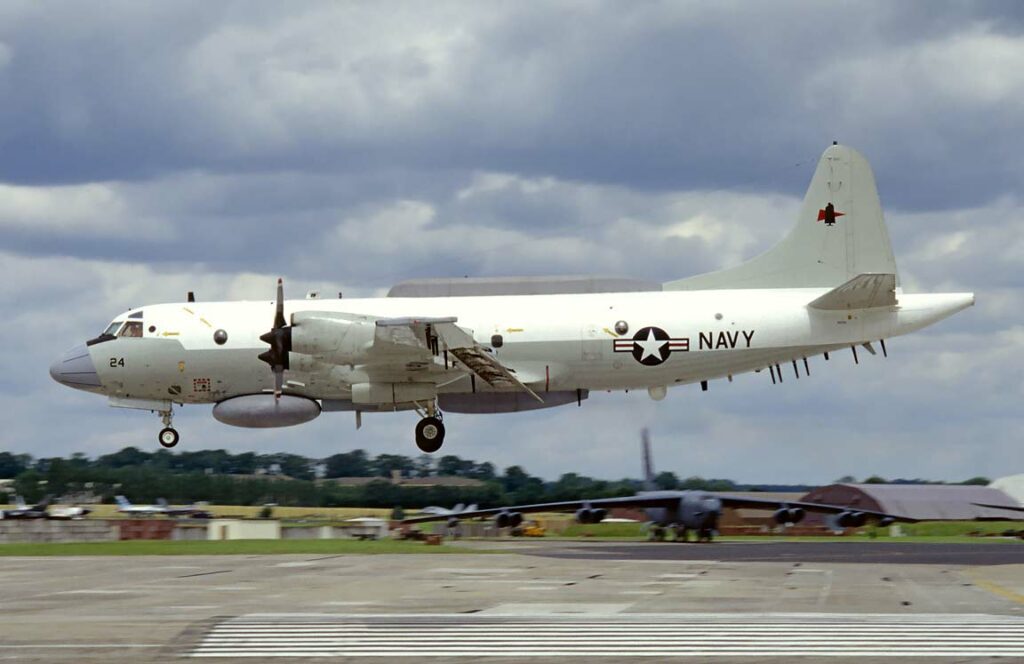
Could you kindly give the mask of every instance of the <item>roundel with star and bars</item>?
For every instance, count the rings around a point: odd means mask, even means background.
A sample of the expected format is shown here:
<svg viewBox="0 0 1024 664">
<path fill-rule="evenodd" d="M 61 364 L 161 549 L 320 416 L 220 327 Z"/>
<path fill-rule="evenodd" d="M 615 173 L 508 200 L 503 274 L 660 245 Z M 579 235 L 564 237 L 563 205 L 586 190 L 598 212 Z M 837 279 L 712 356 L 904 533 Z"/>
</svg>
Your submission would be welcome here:
<svg viewBox="0 0 1024 664">
<path fill-rule="evenodd" d="M 672 352 L 685 352 L 689 350 L 689 338 L 673 338 L 663 329 L 653 326 L 640 328 L 631 339 L 615 339 L 613 343 L 614 352 L 626 352 L 631 353 L 634 359 L 641 364 L 647 366 L 653 366 L 660 365 L 668 359 Z"/>
</svg>

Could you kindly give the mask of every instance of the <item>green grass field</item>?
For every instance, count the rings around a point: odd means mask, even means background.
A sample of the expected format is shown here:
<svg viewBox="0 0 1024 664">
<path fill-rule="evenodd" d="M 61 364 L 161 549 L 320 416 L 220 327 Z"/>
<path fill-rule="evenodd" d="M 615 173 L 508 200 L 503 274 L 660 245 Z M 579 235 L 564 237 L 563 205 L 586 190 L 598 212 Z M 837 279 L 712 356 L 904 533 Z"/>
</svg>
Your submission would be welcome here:
<svg viewBox="0 0 1024 664">
<path fill-rule="evenodd" d="M 253 540 L 197 541 L 134 540 L 126 541 L 67 543 L 16 543 L 0 544 L 0 556 L 83 556 L 96 555 L 111 556 L 134 555 L 259 555 L 304 554 L 338 555 L 345 554 L 416 554 L 477 553 L 445 545 L 426 545 L 422 542 L 382 540 L 376 541 L 341 540 Z"/>
</svg>

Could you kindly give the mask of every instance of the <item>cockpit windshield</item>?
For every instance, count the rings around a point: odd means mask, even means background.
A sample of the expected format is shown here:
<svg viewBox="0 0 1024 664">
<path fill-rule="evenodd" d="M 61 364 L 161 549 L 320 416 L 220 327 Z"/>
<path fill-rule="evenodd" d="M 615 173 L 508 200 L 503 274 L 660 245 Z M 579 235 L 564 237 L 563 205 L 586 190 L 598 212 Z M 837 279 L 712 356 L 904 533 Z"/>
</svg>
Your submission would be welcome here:
<svg viewBox="0 0 1024 664">
<path fill-rule="evenodd" d="M 140 321 L 128 321 L 117 335 L 122 338 L 128 337 L 131 338 L 141 338 L 143 335 L 143 323 Z"/>
<path fill-rule="evenodd" d="M 123 323 L 122 321 L 116 321 L 111 323 L 109 327 L 104 331 L 102 336 L 108 335 L 112 336 L 116 334 L 117 330 L 120 328 Z"/>
</svg>

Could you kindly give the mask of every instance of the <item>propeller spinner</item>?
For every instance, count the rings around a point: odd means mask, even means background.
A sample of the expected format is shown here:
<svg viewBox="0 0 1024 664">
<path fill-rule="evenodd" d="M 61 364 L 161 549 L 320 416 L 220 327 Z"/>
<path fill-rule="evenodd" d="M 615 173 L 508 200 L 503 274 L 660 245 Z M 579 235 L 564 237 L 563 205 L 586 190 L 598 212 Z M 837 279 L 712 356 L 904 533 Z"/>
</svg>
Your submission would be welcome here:
<svg viewBox="0 0 1024 664">
<path fill-rule="evenodd" d="M 284 371 L 289 369 L 289 353 L 292 347 L 291 332 L 284 315 L 284 304 L 283 281 L 280 277 L 277 284 L 277 301 L 273 329 L 260 336 L 260 340 L 270 345 L 270 349 L 263 353 L 259 354 L 258 358 L 270 365 L 274 374 L 274 392 L 275 398 L 279 399 L 282 393 Z"/>
</svg>

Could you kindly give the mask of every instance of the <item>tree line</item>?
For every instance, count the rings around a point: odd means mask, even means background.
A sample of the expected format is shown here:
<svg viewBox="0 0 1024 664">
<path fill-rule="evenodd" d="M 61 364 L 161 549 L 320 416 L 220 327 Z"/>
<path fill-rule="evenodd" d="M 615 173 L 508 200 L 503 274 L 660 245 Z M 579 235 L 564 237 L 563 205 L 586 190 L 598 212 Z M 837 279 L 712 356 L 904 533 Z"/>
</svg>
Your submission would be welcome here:
<svg viewBox="0 0 1024 664">
<path fill-rule="evenodd" d="M 205 501 L 214 504 L 241 505 L 269 504 L 318 507 L 348 506 L 417 508 L 432 505 L 477 504 L 482 508 L 506 505 L 624 496 L 646 488 L 638 479 L 603 480 L 568 472 L 554 481 L 545 481 L 515 464 L 499 472 L 491 462 L 478 462 L 453 455 L 409 457 L 385 453 L 373 457 L 359 449 L 318 460 L 290 453 L 260 454 L 249 452 L 234 454 L 225 450 L 168 451 L 163 449 L 149 452 L 131 446 L 118 451 L 91 459 L 79 452 L 68 457 L 42 457 L 0 451 L 0 479 L 13 479 L 13 490 L 32 502 L 48 494 L 56 496 L 91 494 L 108 503 L 119 493 L 137 502 L 151 502 L 161 497 L 173 502 Z M 758 490 L 753 486 L 741 486 L 728 479 L 682 478 L 666 470 L 655 477 L 656 489 L 694 489 L 714 491 Z M 390 481 L 395 474 L 401 478 L 462 477 L 480 481 L 474 486 L 404 486 Z M 342 477 L 378 478 L 354 486 L 330 481 Z M 986 484 L 988 479 L 978 477 L 963 483 Z M 924 483 L 924 480 L 893 480 L 902 483 Z M 885 481 L 874 475 L 865 482 Z M 849 475 L 838 481 L 854 481 Z M 790 487 L 797 491 L 811 487 Z"/>
</svg>

